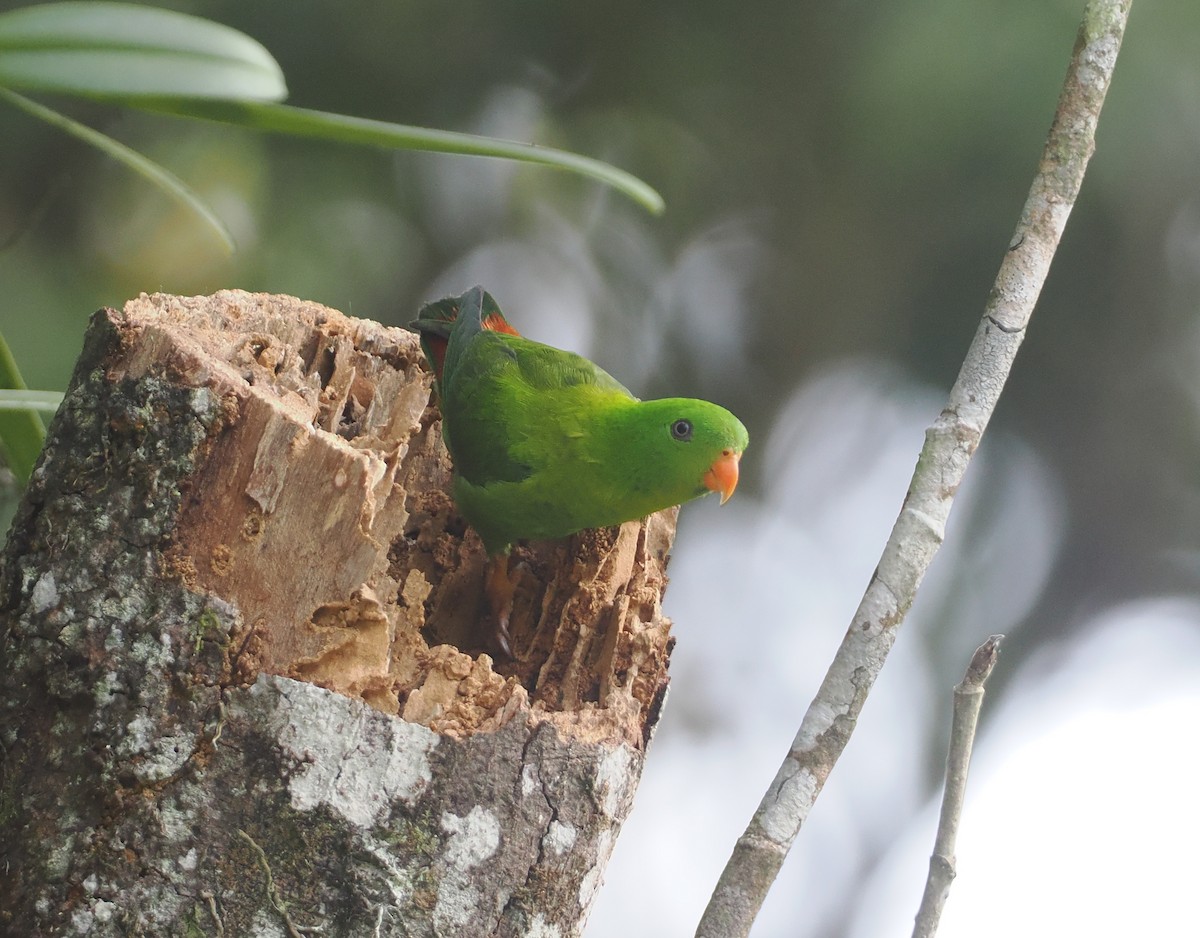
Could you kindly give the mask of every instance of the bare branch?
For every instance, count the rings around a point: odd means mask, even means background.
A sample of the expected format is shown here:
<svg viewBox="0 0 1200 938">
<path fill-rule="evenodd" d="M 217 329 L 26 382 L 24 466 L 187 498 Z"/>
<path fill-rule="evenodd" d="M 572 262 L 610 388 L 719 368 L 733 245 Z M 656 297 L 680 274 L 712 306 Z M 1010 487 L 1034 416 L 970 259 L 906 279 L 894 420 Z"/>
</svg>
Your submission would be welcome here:
<svg viewBox="0 0 1200 938">
<path fill-rule="evenodd" d="M 915 921 L 913 938 L 931 938 L 935 935 L 951 884 L 956 875 L 955 845 L 965 794 L 970 761 L 978 718 L 983 701 L 985 685 L 998 659 L 1002 635 L 993 635 L 975 651 L 963 680 L 955 688 L 950 743 L 947 759 L 944 793 L 934 849 L 922 899 Z"/>
<path fill-rule="evenodd" d="M 1131 0 L 1092 0 L 1087 4 L 1052 126 L 1027 201 L 946 408 L 928 430 L 910 488 L 879 563 L 840 648 L 804 718 L 790 750 L 728 862 L 698 928 L 700 938 L 746 936 L 768 890 L 848 739 L 928 566 L 941 543 L 952 502 L 1007 379 L 1094 148 L 1094 134 L 1124 32 Z"/>
</svg>

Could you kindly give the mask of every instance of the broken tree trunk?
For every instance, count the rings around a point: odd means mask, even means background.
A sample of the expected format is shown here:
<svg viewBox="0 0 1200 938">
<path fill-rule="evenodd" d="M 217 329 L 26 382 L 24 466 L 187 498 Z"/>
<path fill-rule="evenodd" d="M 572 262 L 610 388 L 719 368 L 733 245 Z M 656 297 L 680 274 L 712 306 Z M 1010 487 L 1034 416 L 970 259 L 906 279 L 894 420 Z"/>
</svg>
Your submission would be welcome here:
<svg viewBox="0 0 1200 938">
<path fill-rule="evenodd" d="M 569 935 L 579 933 L 640 775 L 644 751 L 665 694 L 671 638 L 660 604 L 675 515 L 523 548 L 512 624 L 514 659 L 493 661 L 482 596 L 483 550 L 448 498 L 449 467 L 415 337 L 293 298 L 228 291 L 209 297 L 145 296 L 94 316 L 74 378 L 9 536 L 0 581 L 0 930 L 10 935 L 450 935 Z"/>
</svg>

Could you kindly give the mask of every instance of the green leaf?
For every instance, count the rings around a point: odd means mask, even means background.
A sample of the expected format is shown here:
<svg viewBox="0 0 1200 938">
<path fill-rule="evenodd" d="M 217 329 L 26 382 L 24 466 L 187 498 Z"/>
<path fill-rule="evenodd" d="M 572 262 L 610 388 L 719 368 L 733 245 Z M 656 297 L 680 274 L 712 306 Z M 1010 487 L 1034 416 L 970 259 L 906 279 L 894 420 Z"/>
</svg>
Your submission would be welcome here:
<svg viewBox="0 0 1200 938">
<path fill-rule="evenodd" d="M 230 234 L 196 195 L 168 171 L 121 144 L 7 89 L 16 88 L 71 94 L 149 110 L 309 138 L 386 147 L 504 158 L 559 168 L 594 178 L 623 192 L 655 214 L 663 210 L 663 200 L 656 191 L 632 175 L 603 162 L 572 153 L 528 144 L 277 105 L 287 94 L 280 66 L 260 44 L 234 29 L 195 17 L 149 7 L 95 0 L 34 6 L 0 14 L 0 93 L 23 109 L 98 147 L 128 165 L 198 213 L 232 250 Z"/>
<path fill-rule="evenodd" d="M 269 103 L 146 98 L 127 102 L 132 106 L 151 111 L 315 139 L 396 149 L 414 149 L 446 153 L 505 158 L 567 170 L 598 180 L 622 192 L 656 215 L 663 211 L 664 203 L 660 194 L 646 183 L 629 173 L 601 161 L 569 152 L 535 145 L 463 133 L 412 126 Z"/>
<path fill-rule="evenodd" d="M 212 229 L 227 251 L 231 253 L 236 249 L 232 235 L 224 224 L 190 187 L 164 167 L 107 135 L 79 123 L 60 113 L 0 86 L 0 98 L 7 100 L 28 113 L 57 127 L 97 148 L 122 163 L 192 211 Z"/>
<path fill-rule="evenodd" d="M 92 2 L 64 2 L 28 7 L 0 14 L 0 86 L 108 99 L 144 96 L 171 96 L 269 101 L 285 99 L 287 92 L 281 68 L 261 44 L 235 29 L 197 17 L 152 7 L 96 1 Z"/>
<path fill-rule="evenodd" d="M 61 404 L 64 396 L 62 392 L 56 392 L 29 390 L 0 389 L 0 411 L 10 411 L 27 410 L 53 414 Z"/>
<path fill-rule="evenodd" d="M 24 484 L 28 481 L 41 450 L 45 434 L 45 428 L 37 412 L 26 405 L 26 409 L 14 410 L 0 409 L 0 442 L 9 467 L 17 478 Z M 24 390 L 25 385 L 15 361 L 2 335 L 0 335 L 0 387 L 7 389 Z"/>
</svg>

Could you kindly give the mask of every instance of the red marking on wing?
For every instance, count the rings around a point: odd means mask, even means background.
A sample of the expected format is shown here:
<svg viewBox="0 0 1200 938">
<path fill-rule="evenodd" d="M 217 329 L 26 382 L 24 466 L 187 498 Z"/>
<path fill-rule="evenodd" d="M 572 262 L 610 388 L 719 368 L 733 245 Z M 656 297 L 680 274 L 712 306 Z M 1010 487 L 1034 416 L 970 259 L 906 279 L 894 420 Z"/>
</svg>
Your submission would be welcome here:
<svg viewBox="0 0 1200 938">
<path fill-rule="evenodd" d="M 423 336 L 423 340 L 427 353 L 431 357 L 435 375 L 439 383 L 442 379 L 446 354 L 448 346 L 448 337 L 438 335 L 427 331 Z M 520 333 L 498 312 L 494 312 L 481 319 L 483 329 L 520 337 Z M 459 311 L 455 308 L 453 316 L 444 321 L 453 321 Z"/>
<path fill-rule="evenodd" d="M 433 359 L 432 363 L 436 379 L 440 383 L 442 379 L 444 368 L 444 364 L 448 343 L 447 338 L 426 333 L 423 338 L 427 354 Z"/>
<path fill-rule="evenodd" d="M 520 333 L 512 327 L 502 315 L 498 313 L 491 313 L 481 320 L 482 327 L 487 330 L 503 333 L 519 337 Z"/>
</svg>

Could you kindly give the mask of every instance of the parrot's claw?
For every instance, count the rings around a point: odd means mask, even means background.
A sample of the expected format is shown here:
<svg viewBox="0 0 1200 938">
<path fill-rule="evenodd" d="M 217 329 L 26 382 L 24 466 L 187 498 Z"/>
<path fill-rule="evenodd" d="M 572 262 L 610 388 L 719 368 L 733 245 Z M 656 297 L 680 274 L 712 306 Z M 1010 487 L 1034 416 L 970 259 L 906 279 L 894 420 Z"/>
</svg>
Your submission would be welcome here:
<svg viewBox="0 0 1200 938">
<path fill-rule="evenodd" d="M 488 568 L 485 581 L 485 589 L 492 617 L 495 624 L 495 638 L 502 652 L 509 658 L 513 657 L 511 649 L 511 637 L 508 629 L 512 610 L 515 585 L 509 575 L 509 557 L 508 553 L 489 559 Z"/>
</svg>

